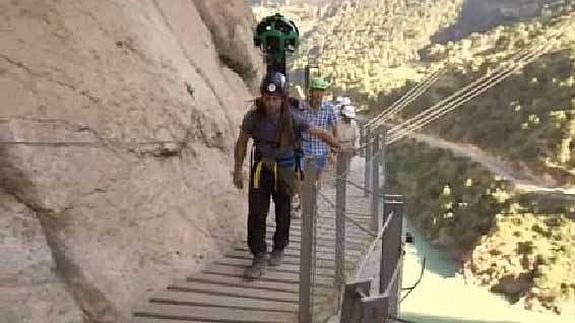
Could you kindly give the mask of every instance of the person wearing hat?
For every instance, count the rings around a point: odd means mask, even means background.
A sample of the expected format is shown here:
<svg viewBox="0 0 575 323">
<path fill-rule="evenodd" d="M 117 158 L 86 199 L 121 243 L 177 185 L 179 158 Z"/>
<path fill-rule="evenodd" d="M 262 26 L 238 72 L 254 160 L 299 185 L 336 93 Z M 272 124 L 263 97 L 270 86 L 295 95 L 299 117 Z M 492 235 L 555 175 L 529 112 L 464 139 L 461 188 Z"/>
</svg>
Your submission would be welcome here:
<svg viewBox="0 0 575 323">
<path fill-rule="evenodd" d="M 298 112 L 308 121 L 311 126 L 317 127 L 327 131 L 337 138 L 337 115 L 332 104 L 327 102 L 324 98 L 325 91 L 330 87 L 329 83 L 320 78 L 313 78 L 310 84 L 310 101 L 300 101 Z M 320 182 L 322 173 L 327 164 L 330 153 L 330 150 L 327 144 L 316 137 L 308 133 L 303 133 L 302 138 L 302 149 L 304 157 L 311 157 L 315 158 L 316 174 L 316 181 Z M 296 192 L 293 197 L 292 204 L 292 217 L 299 217 L 301 214 L 301 200 L 299 192 Z"/>
<path fill-rule="evenodd" d="M 337 115 L 334 111 L 332 104 L 324 100 L 325 91 L 330 87 L 329 83 L 320 78 L 315 78 L 311 80 L 310 89 L 310 98 L 309 102 L 302 102 L 302 110 L 305 117 L 311 125 L 325 130 L 332 134 L 335 138 L 338 138 L 337 119 Z M 303 152 L 306 157 L 314 157 L 317 170 L 317 181 L 321 180 L 322 172 L 326 167 L 330 150 L 329 145 L 308 133 L 304 133 L 302 137 L 303 141 Z"/>
<path fill-rule="evenodd" d="M 347 105 L 351 105 L 351 99 L 348 97 L 337 96 L 335 101 L 334 102 L 334 110 L 336 114 L 338 117 L 341 115 L 342 108 Z"/>
<path fill-rule="evenodd" d="M 242 189 L 244 184 L 243 167 L 249 139 L 253 140 L 255 148 L 253 162 L 250 173 L 248 205 L 248 246 L 254 257 L 251 265 L 246 272 L 247 278 L 256 279 L 264 273 L 267 261 L 267 248 L 265 239 L 266 227 L 266 218 L 269 210 L 270 198 L 274 200 L 276 228 L 273 240 L 273 247 L 269 260 L 269 265 L 276 266 L 280 264 L 289 240 L 291 198 L 294 190 L 296 175 L 295 151 L 298 139 L 305 132 L 337 149 L 339 145 L 338 141 L 328 132 L 320 128 L 312 126 L 303 118 L 298 116 L 290 109 L 287 97 L 287 81 L 283 74 L 275 72 L 265 75 L 260 88 L 261 96 L 255 100 L 255 107 L 246 113 L 243 120 L 239 136 L 236 143 L 234 156 L 235 160 L 233 176 L 233 183 L 238 189 Z"/>
<path fill-rule="evenodd" d="M 347 158 L 347 169 L 349 169 L 351 162 L 351 157 L 352 157 L 358 154 L 360 145 L 359 142 L 360 136 L 359 132 L 359 128 L 355 120 L 356 114 L 354 106 L 350 105 L 344 105 L 341 110 L 341 119 L 338 123 L 338 128 L 339 140 L 341 148 L 341 152 L 345 153 Z"/>
</svg>

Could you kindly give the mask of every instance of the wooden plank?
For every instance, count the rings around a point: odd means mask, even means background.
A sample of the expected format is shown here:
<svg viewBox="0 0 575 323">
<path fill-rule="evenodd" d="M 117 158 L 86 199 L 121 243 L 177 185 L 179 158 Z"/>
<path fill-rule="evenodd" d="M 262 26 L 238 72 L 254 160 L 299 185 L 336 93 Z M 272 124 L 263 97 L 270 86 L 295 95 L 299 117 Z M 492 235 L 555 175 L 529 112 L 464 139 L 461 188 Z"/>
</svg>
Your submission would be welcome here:
<svg viewBox="0 0 575 323">
<path fill-rule="evenodd" d="M 362 242 L 370 240 L 374 238 L 366 234 L 363 231 L 361 236 L 346 235 L 346 241 L 350 241 L 356 243 L 362 243 Z M 325 236 L 317 236 L 316 239 L 318 241 L 328 241 L 332 243 L 335 243 L 335 238 L 334 236 L 330 234 L 326 234 Z M 301 235 L 300 233 L 296 231 L 292 231 L 291 233 L 290 231 L 290 239 L 295 238 L 300 238 L 301 240 Z M 267 228 L 266 231 L 266 236 L 270 238 L 273 236 L 274 232 L 272 228 Z"/>
<path fill-rule="evenodd" d="M 369 217 L 369 209 L 365 208 L 362 209 L 354 207 L 350 208 L 348 206 L 347 211 L 349 212 L 348 216 L 358 221 L 359 222 L 368 221 L 372 218 Z M 316 216 L 318 224 L 323 225 L 330 225 L 335 223 L 335 214 L 329 213 L 323 213 L 321 212 Z M 301 218 L 291 219 L 290 226 L 296 226 L 301 227 L 302 223 L 300 219 Z M 265 225 L 275 225 L 275 219 L 271 215 Z M 367 201 L 360 203 L 368 203 Z"/>
<path fill-rule="evenodd" d="M 290 251 L 289 254 L 292 255 L 299 254 L 299 251 L 302 244 L 298 241 L 291 241 L 290 239 L 289 245 L 285 248 L 286 254 Z M 346 243 L 346 255 L 349 250 L 349 254 L 360 254 L 365 250 L 364 244 L 357 244 L 347 245 Z M 319 242 L 316 246 L 318 253 L 333 254 L 335 251 L 335 245 L 319 244 Z M 247 246 L 247 241 L 243 241 L 245 246 Z M 243 249 L 243 247 L 237 247 Z"/>
<path fill-rule="evenodd" d="M 369 224 L 370 222 L 366 219 L 362 217 L 350 217 L 357 223 L 358 223 L 363 226 L 367 226 L 369 229 Z M 322 226 L 335 226 L 335 222 L 332 220 L 328 221 L 322 222 Z M 356 225 L 354 224 L 350 221 L 349 223 L 346 223 L 346 227 L 351 227 L 356 228 Z M 297 228 L 297 224 L 293 226 L 296 226 Z"/>
<path fill-rule="evenodd" d="M 224 260 L 215 260 L 214 264 L 226 266 L 230 266 L 241 267 L 245 268 L 251 265 L 252 261 L 248 259 L 227 258 Z M 300 265 L 282 263 L 281 265 L 276 267 L 268 266 L 267 269 L 268 271 L 277 272 L 286 272 L 297 273 L 300 269 Z M 334 273 L 333 268 L 317 268 L 317 274 L 321 276 L 333 277 Z"/>
<path fill-rule="evenodd" d="M 239 287 L 256 289 L 264 291 L 290 292 L 294 293 L 298 293 L 298 285 L 296 284 L 284 283 L 267 281 L 262 279 L 254 280 L 247 280 L 242 277 L 227 276 L 207 273 L 199 273 L 185 279 L 191 282 L 199 282 L 217 284 L 223 286 Z"/>
<path fill-rule="evenodd" d="M 332 251 L 328 253 L 317 253 L 315 259 L 317 268 L 333 268 L 334 256 L 334 252 Z M 226 257 L 235 258 L 248 259 L 252 259 L 252 256 L 248 252 L 248 247 L 236 247 L 233 251 L 226 254 Z M 287 252 L 287 249 L 284 258 L 283 263 L 294 264 L 299 265 L 300 257 L 298 251 Z M 356 252 L 350 251 L 347 254 L 351 262 L 352 261 L 356 261 L 363 256 L 363 252 Z"/>
<path fill-rule="evenodd" d="M 351 205 L 348 204 L 349 207 L 346 210 L 346 215 L 352 218 L 359 220 L 369 218 L 369 209 L 366 208 L 362 208 L 355 206 L 355 203 L 351 203 Z M 367 201 L 363 201 L 361 202 L 357 202 L 360 203 L 368 203 Z"/>
<path fill-rule="evenodd" d="M 350 211 L 365 210 L 369 210 L 369 205 L 368 207 L 367 201 L 369 201 L 370 200 L 368 198 L 356 199 L 351 198 L 353 199 L 348 199 L 346 205 L 349 206 L 353 207 L 353 209 L 347 208 Z"/>
<path fill-rule="evenodd" d="M 361 252 L 365 250 L 371 241 L 371 239 L 365 239 L 361 240 L 355 239 L 349 239 L 348 242 L 346 238 L 346 246 L 353 252 Z M 326 250 L 326 252 L 331 252 L 329 251 L 335 250 L 335 241 L 323 241 L 319 240 L 315 242 L 319 252 L 320 251 Z M 290 241 L 288 246 L 285 250 L 292 249 L 299 250 L 301 244 L 298 237 L 290 237 Z M 270 247 L 274 244 L 270 241 L 267 242 Z M 243 242 L 246 247 L 247 245 L 247 241 L 244 240 Z"/>
<path fill-rule="evenodd" d="M 295 236 L 291 235 L 289 239 L 289 246 L 287 247 L 291 247 L 299 249 L 301 245 L 301 239 L 299 236 Z M 334 242 L 333 244 L 333 241 L 317 240 L 316 245 L 327 248 L 333 248 Z M 269 247 L 273 246 L 273 238 L 268 236 L 266 240 L 266 242 Z M 247 241 L 246 239 L 242 239 L 242 244 L 247 245 Z"/>
<path fill-rule="evenodd" d="M 256 289 L 243 287 L 224 286 L 212 283 L 192 282 L 184 280 L 176 280 L 168 286 L 168 290 L 192 293 L 197 293 L 213 295 L 240 297 L 255 299 L 275 301 L 280 301 L 286 303 L 292 303 L 297 304 L 298 298 L 297 293 L 281 291 L 264 291 Z"/>
<path fill-rule="evenodd" d="M 346 233 L 346 240 L 348 237 L 357 240 L 362 240 L 366 239 L 369 240 L 374 238 L 367 233 L 358 229 L 353 230 L 349 230 Z M 335 241 L 335 237 L 333 234 L 335 233 L 335 229 L 330 229 L 318 228 L 317 233 L 316 239 Z M 266 235 L 272 237 L 275 232 L 275 228 L 268 226 L 266 229 Z M 299 229 L 295 230 L 290 231 L 290 237 L 294 236 L 301 237 L 301 232 L 300 234 Z"/>
<path fill-rule="evenodd" d="M 359 220 L 366 218 L 369 218 L 369 208 L 359 207 L 354 203 L 349 203 L 348 206 L 349 206 L 346 210 L 346 215 L 352 218 Z M 362 201 L 357 203 L 366 204 L 369 202 L 365 201 Z"/>
<path fill-rule="evenodd" d="M 365 247 L 364 241 L 352 240 L 350 242 L 346 241 L 346 246 L 354 250 L 363 250 Z M 334 238 L 330 240 L 317 240 L 315 245 L 326 247 L 335 248 L 335 243 Z M 301 244 L 301 240 L 299 236 L 290 236 L 289 243 L 291 245 L 297 244 Z M 270 246 L 273 245 L 273 237 L 269 237 L 265 240 Z M 247 240 L 243 238 L 242 243 L 247 244 Z"/>
<path fill-rule="evenodd" d="M 233 258 L 250 259 L 250 260 L 253 258 L 251 254 L 246 250 L 248 249 L 233 249 L 229 251 L 228 251 L 225 256 L 227 258 Z M 283 262 L 285 264 L 290 264 L 299 265 L 299 257 L 287 256 L 285 256 Z M 319 268 L 324 267 L 323 262 L 324 260 L 320 259 L 319 264 L 320 262 Z"/>
<path fill-rule="evenodd" d="M 232 250 L 227 253 L 223 259 L 231 258 L 247 260 L 251 261 L 252 256 L 244 250 Z M 328 269 L 333 268 L 333 263 L 331 259 L 324 260 L 320 259 L 316 262 L 316 268 L 321 269 Z M 299 261 L 299 257 L 294 257 L 288 256 L 284 257 L 283 264 L 287 264 L 299 266 L 300 262 Z"/>
<path fill-rule="evenodd" d="M 297 315 L 289 313 L 268 312 L 253 310 L 244 310 L 220 308 L 213 308 L 197 306 L 181 306 L 151 303 L 134 312 L 134 316 L 138 317 L 159 318 L 175 319 L 182 320 L 201 320 L 211 322 L 251 322 L 255 323 L 272 322 L 293 322 L 297 321 Z"/>
<path fill-rule="evenodd" d="M 316 227 L 317 231 L 315 232 L 334 231 L 335 229 L 335 223 L 319 223 Z M 349 220 L 346 224 L 346 228 L 355 234 L 366 235 L 365 231 L 359 228 L 353 223 Z M 293 234 L 301 233 L 301 226 L 297 224 L 291 224 L 290 235 Z M 369 230 L 369 223 L 364 223 L 356 221 L 364 228 Z M 272 232 L 276 231 L 275 230 L 276 226 L 271 224 L 266 225 L 266 229 L 273 229 Z"/>
<path fill-rule="evenodd" d="M 355 214 L 351 216 L 348 213 L 348 217 L 349 217 L 362 224 L 367 223 L 372 219 L 367 216 L 359 215 L 355 215 Z M 330 224 L 335 223 L 335 220 L 331 215 L 328 220 L 326 216 L 320 216 L 322 215 L 318 216 L 319 220 L 323 222 L 321 223 L 326 223 Z M 353 225 L 351 223 L 347 225 Z M 358 212 L 356 211 L 351 211 L 354 212 Z"/>
<path fill-rule="evenodd" d="M 258 280 L 262 281 L 266 281 L 282 283 L 299 284 L 299 273 L 280 272 L 267 270 Z M 212 265 L 202 270 L 202 273 L 207 273 L 212 274 L 223 275 L 231 277 L 244 277 L 245 267 L 240 267 L 217 265 Z M 317 277 L 316 282 L 317 286 L 332 287 L 333 281 L 327 277 Z"/>
<path fill-rule="evenodd" d="M 369 238 L 371 237 L 368 233 L 352 224 L 350 220 L 346 225 L 346 236 L 353 236 L 359 238 Z M 335 225 L 331 226 L 318 226 L 316 232 L 317 236 L 327 235 L 330 236 L 336 232 Z M 294 227 L 291 232 L 290 231 L 290 236 L 292 233 L 297 234 L 293 230 L 299 230 L 299 227 Z M 360 224 L 364 228 L 367 230 L 371 230 L 368 225 L 364 225 Z M 270 229 L 275 229 L 275 226 L 270 226 L 269 225 Z"/>
<path fill-rule="evenodd" d="M 350 225 L 347 226 L 350 227 L 346 229 L 346 240 L 350 239 L 355 242 L 359 242 L 365 240 L 370 240 L 374 238 L 364 231 L 354 226 L 352 229 Z M 317 230 L 316 240 L 335 242 L 335 235 L 333 234 L 335 231 L 335 225 L 331 227 L 319 228 Z M 290 238 L 299 238 L 301 241 L 301 228 L 297 227 L 291 229 L 290 234 Z M 269 225 L 266 228 L 266 237 L 268 240 L 273 238 L 275 231 L 275 226 Z M 366 226 L 363 226 L 367 229 L 370 229 Z"/>
<path fill-rule="evenodd" d="M 316 226 L 317 230 L 324 229 L 335 229 L 335 221 L 332 221 L 328 222 L 318 222 L 318 225 Z M 349 228 L 354 230 L 354 232 L 359 232 L 363 233 L 365 231 L 363 231 L 350 221 L 349 220 L 347 224 L 346 222 L 346 228 L 350 227 Z M 290 223 L 290 233 L 294 232 L 295 231 L 301 231 L 301 225 L 292 223 L 291 225 Z M 269 224 L 265 227 L 275 228 L 275 224 Z M 363 223 L 354 219 L 354 221 L 359 223 L 360 225 L 364 226 L 365 223 Z M 369 227 L 365 228 L 369 230 Z"/>
<path fill-rule="evenodd" d="M 364 194 L 362 193 L 356 193 L 359 191 L 353 191 L 346 194 L 346 204 L 351 204 L 360 202 L 364 202 L 369 200 L 369 197 L 358 196 L 358 194 Z M 328 192 L 322 193 L 327 199 L 334 203 L 335 203 L 335 191 L 333 192 Z M 322 198 L 319 203 L 329 205 L 326 201 Z M 361 208 L 369 208 L 369 206 L 360 204 L 357 205 Z M 345 189 L 349 191 L 350 187 L 348 185 Z M 330 209 L 330 213 L 333 213 L 334 211 Z"/>
<path fill-rule="evenodd" d="M 150 299 L 150 303 L 157 303 L 175 305 L 215 307 L 252 310 L 250 309 L 256 309 L 265 311 L 287 313 L 297 313 L 299 304 L 291 302 L 282 302 L 249 298 L 238 296 L 232 296 L 214 295 L 198 293 L 180 292 L 172 290 L 170 291 L 165 291 L 155 294 Z"/>
<path fill-rule="evenodd" d="M 320 259 L 324 260 L 333 261 L 334 257 L 335 251 L 331 249 L 326 249 L 318 246 L 318 252 L 316 255 L 316 259 Z M 300 253 L 299 249 L 289 247 L 285 249 L 285 257 L 298 257 L 299 259 Z M 358 256 L 361 255 L 361 252 L 354 250 L 346 250 L 346 254 L 354 255 Z M 241 247 L 234 247 L 235 250 L 247 251 L 249 250 L 247 246 Z"/>
</svg>

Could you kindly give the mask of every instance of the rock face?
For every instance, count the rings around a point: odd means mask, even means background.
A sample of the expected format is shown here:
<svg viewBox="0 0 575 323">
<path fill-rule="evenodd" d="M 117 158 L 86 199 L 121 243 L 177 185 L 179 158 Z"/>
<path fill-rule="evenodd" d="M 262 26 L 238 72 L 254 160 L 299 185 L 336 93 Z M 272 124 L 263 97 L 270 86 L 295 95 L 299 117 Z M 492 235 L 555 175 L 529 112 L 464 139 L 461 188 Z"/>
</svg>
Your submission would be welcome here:
<svg viewBox="0 0 575 323">
<path fill-rule="evenodd" d="M 0 269 L 0 318 L 2 322 L 82 322 L 82 314 L 75 302 L 68 292 L 62 279 L 54 273 L 55 263 L 48 245 L 41 225 L 34 212 L 4 192 L 0 191 L 0 252 L 2 256 L 2 265 Z"/>
<path fill-rule="evenodd" d="M 0 1 L 0 94 L 2 98 L 0 127 L 0 185 L 4 192 L 0 201 L 2 226 L 10 230 L 2 238 L 1 295 L 14 305 L 0 311 L 0 317 L 17 322 L 27 318 L 34 322 L 124 322 L 144 292 L 165 284 L 171 278 L 182 277 L 199 269 L 203 262 L 241 234 L 245 223 L 245 198 L 231 186 L 232 148 L 239 121 L 251 96 L 250 91 L 261 74 L 260 58 L 251 45 L 251 32 L 254 22 L 247 4 L 240 0 L 218 1 L 155 0 L 47 1 Z"/>
</svg>

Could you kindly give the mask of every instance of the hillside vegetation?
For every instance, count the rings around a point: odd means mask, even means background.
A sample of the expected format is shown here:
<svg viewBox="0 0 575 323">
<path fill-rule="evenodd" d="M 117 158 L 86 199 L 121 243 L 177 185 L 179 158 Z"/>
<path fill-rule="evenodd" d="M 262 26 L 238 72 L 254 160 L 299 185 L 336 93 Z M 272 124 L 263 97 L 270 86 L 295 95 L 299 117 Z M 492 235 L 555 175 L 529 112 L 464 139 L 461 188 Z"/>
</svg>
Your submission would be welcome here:
<svg viewBox="0 0 575 323">
<path fill-rule="evenodd" d="M 427 108 L 507 61 L 512 61 L 512 55 L 522 49 L 547 39 L 551 33 L 560 33 L 560 37 L 553 41 L 553 48 L 551 52 L 508 78 L 458 109 L 431 124 L 428 131 L 452 141 L 472 143 L 514 164 L 518 170 L 529 168 L 532 172 L 542 176 L 546 173 L 555 183 L 566 184 L 573 183 L 574 166 L 575 104 L 575 71 L 572 66 L 575 59 L 575 33 L 571 27 L 558 30 L 558 24 L 535 23 L 521 24 L 511 27 L 500 27 L 484 35 L 475 34 L 464 40 L 446 45 L 434 45 L 426 50 L 425 60 L 434 61 L 444 61 L 450 64 L 443 76 L 422 96 L 400 114 L 396 120 L 406 119 Z M 386 106 L 409 88 L 405 87 L 392 96 L 380 96 L 377 105 Z M 569 26 L 574 26 L 575 20 L 571 18 L 564 21 Z"/>
<path fill-rule="evenodd" d="M 462 0 L 397 1 L 373 0 L 371 1 L 340 1 L 340 5 L 331 16 L 322 21 L 310 39 L 303 44 L 300 54 L 294 65 L 294 69 L 303 68 L 308 62 L 308 52 L 312 58 L 320 60 L 321 74 L 332 81 L 335 91 L 350 92 L 376 97 L 378 93 L 403 85 L 406 79 L 413 79 L 417 80 L 421 78 L 416 67 L 406 66 L 407 62 L 418 60 L 418 50 L 430 43 L 430 36 L 456 20 Z"/>
<path fill-rule="evenodd" d="M 575 221 L 571 204 L 541 196 L 534 197 L 515 192 L 508 182 L 490 174 L 477 164 L 456 157 L 444 150 L 430 149 L 426 145 L 410 142 L 391 146 L 388 152 L 388 187 L 390 191 L 403 193 L 408 199 L 408 214 L 417 226 L 433 243 L 449 250 L 454 258 L 461 259 L 472 275 L 471 281 L 491 287 L 492 291 L 506 295 L 511 302 L 521 301 L 526 308 L 536 310 L 549 310 L 559 313 L 574 309 L 569 305 L 575 303 Z"/>
<path fill-rule="evenodd" d="M 469 269 L 470 280 L 490 287 L 492 291 L 505 294 L 511 302 L 521 302 L 527 309 L 552 311 L 556 313 L 572 312 L 575 301 L 575 222 L 573 216 L 573 203 L 516 192 L 504 178 L 496 178 L 478 165 L 410 141 L 404 141 L 390 147 L 389 161 L 390 189 L 409 197 L 409 214 L 435 244 L 445 247 Z M 573 63 L 575 59 L 574 17 L 566 17 L 559 20 L 542 17 L 532 22 L 496 28 L 484 34 L 473 34 L 461 41 L 429 46 L 421 51 L 422 61 L 431 70 L 432 64 L 444 63 L 447 67 L 439 80 L 420 98 L 395 118 L 395 122 L 407 119 L 431 106 L 506 62 L 514 63 L 513 55 L 524 48 L 549 44 L 551 51 L 460 108 L 431 124 L 425 131 L 451 141 L 471 143 L 509 162 L 520 172 L 527 173 L 546 183 L 569 185 L 574 183 L 575 88 Z M 374 106 L 388 106 L 415 84 L 410 84 L 390 95 L 381 92 Z"/>
</svg>

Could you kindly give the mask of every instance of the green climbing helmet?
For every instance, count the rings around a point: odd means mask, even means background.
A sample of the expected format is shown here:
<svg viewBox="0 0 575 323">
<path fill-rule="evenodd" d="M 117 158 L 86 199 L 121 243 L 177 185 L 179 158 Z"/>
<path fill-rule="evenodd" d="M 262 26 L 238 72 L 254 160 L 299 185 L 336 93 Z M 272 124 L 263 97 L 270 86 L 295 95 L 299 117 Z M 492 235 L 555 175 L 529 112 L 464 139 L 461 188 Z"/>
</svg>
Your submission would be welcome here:
<svg viewBox="0 0 575 323">
<path fill-rule="evenodd" d="M 312 89 L 323 90 L 327 90 L 325 89 L 329 88 L 330 84 L 324 80 L 320 78 L 315 78 L 311 80 L 310 88 Z"/>
</svg>

